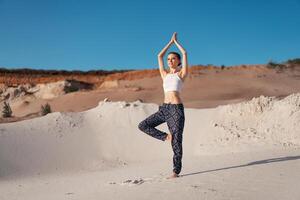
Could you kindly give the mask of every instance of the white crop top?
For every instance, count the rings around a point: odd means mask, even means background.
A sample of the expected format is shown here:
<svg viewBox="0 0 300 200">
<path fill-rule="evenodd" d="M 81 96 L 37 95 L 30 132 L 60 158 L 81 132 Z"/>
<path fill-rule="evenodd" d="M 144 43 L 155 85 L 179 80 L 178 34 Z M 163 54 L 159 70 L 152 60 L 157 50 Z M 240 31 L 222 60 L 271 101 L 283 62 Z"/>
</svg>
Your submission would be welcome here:
<svg viewBox="0 0 300 200">
<path fill-rule="evenodd" d="M 181 79 L 177 73 L 168 73 L 163 80 L 163 88 L 165 92 L 172 91 L 176 91 L 181 92 L 183 84 L 183 83 Z"/>
</svg>

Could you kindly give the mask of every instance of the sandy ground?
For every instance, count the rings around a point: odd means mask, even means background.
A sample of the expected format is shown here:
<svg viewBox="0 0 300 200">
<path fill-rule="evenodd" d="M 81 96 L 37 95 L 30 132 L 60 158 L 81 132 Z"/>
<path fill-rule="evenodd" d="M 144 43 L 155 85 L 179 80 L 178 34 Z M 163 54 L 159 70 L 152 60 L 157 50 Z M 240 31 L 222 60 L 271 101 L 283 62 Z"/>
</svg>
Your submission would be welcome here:
<svg viewBox="0 0 300 200">
<path fill-rule="evenodd" d="M 173 154 L 170 142 L 163 142 L 155 139 L 140 131 L 137 127 L 139 122 L 151 114 L 157 111 L 159 105 L 154 103 L 130 102 L 121 101 L 115 102 L 106 102 L 100 101 L 96 107 L 82 112 L 54 112 L 42 117 L 12 123 L 0 124 L 0 199 L 133 199 L 151 199 L 156 197 L 167 199 L 300 199 L 300 193 L 298 187 L 300 175 L 299 169 L 300 165 L 300 93 L 295 93 L 281 99 L 261 96 L 248 101 L 205 109 L 185 108 L 186 120 L 183 141 L 183 168 L 180 177 L 175 179 L 164 179 L 172 173 L 172 158 Z M 167 132 L 167 125 L 163 124 L 156 127 Z"/>
<path fill-rule="evenodd" d="M 131 164 L 127 166 L 115 168 L 104 171 L 80 171 L 72 173 L 59 173 L 48 175 L 37 175 L 21 179 L 5 180 L 0 182 L 0 199 L 99 199 L 176 199 L 257 199 L 271 199 L 275 200 L 288 199 L 299 199 L 300 193 L 298 188 L 300 175 L 299 169 L 300 165 L 300 161 L 299 150 L 270 150 L 265 151 L 241 153 L 224 154 L 212 156 L 200 156 L 186 157 L 183 159 L 184 167 L 181 177 L 176 179 L 163 179 L 169 172 L 171 160 L 157 160 L 154 162 L 148 162 Z"/>
</svg>

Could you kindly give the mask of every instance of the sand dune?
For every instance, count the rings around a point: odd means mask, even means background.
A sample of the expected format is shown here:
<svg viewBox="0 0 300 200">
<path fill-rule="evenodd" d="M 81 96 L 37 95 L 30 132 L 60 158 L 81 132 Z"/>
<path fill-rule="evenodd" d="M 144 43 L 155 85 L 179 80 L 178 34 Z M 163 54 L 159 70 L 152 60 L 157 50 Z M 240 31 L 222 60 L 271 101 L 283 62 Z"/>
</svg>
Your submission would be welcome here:
<svg viewBox="0 0 300 200">
<path fill-rule="evenodd" d="M 0 179 L 20 178 L 38 174 L 53 174 L 66 171 L 76 171 L 80 170 L 97 171 L 108 170 L 138 163 L 161 160 L 170 160 L 172 153 L 170 145 L 154 139 L 138 130 L 137 126 L 140 121 L 158 109 L 158 104 L 144 103 L 137 101 L 128 103 L 124 101 L 114 102 L 107 102 L 101 101 L 97 107 L 86 111 L 76 113 L 60 112 L 51 113 L 43 117 L 0 125 Z M 185 156 L 215 155 L 236 152 L 246 152 L 261 149 L 261 150 L 278 148 L 283 149 L 287 148 L 300 149 L 300 92 L 280 100 L 274 97 L 262 97 L 254 98 L 250 101 L 207 109 L 197 109 L 185 108 L 186 120 L 183 143 Z M 165 123 L 156 128 L 168 131 Z"/>
</svg>

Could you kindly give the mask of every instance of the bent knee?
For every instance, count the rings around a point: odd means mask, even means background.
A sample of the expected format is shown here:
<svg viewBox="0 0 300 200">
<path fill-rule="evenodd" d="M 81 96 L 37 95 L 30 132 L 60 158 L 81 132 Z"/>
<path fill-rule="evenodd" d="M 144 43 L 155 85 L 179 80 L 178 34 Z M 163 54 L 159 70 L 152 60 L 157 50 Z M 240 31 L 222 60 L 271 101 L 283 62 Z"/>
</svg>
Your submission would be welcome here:
<svg viewBox="0 0 300 200">
<path fill-rule="evenodd" d="M 146 125 L 145 121 L 141 121 L 143 122 L 140 122 L 138 126 L 139 130 L 143 131 L 144 129 L 145 131 Z"/>
</svg>

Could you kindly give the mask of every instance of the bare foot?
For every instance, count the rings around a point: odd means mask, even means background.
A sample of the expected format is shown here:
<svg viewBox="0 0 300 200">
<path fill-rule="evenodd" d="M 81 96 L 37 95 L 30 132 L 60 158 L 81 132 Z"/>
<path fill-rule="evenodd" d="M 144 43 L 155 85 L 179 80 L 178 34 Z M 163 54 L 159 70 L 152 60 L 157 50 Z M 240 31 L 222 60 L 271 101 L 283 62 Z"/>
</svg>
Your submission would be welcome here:
<svg viewBox="0 0 300 200">
<path fill-rule="evenodd" d="M 172 134 L 168 133 L 166 138 L 165 141 L 172 141 Z"/>
<path fill-rule="evenodd" d="M 180 177 L 179 176 L 179 175 L 175 173 L 174 173 L 170 176 L 166 178 L 169 179 Z"/>
</svg>

